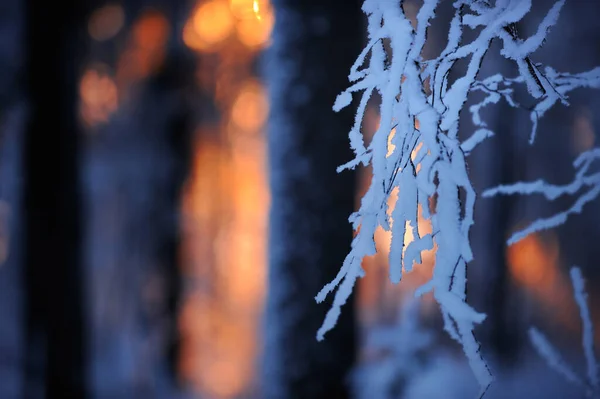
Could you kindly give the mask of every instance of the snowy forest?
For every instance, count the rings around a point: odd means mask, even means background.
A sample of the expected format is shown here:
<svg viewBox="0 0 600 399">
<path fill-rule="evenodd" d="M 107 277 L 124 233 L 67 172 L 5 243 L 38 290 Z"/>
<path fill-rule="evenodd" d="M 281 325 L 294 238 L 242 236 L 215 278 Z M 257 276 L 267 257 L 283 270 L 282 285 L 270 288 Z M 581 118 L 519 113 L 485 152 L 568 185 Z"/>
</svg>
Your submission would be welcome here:
<svg viewBox="0 0 600 399">
<path fill-rule="evenodd" d="M 343 0 L 0 0 L 0 398 L 313 399 L 472 399 L 600 398 L 597 344 L 600 340 L 600 245 L 600 145 L 595 142 L 600 123 L 600 3 L 593 0 Z"/>
</svg>

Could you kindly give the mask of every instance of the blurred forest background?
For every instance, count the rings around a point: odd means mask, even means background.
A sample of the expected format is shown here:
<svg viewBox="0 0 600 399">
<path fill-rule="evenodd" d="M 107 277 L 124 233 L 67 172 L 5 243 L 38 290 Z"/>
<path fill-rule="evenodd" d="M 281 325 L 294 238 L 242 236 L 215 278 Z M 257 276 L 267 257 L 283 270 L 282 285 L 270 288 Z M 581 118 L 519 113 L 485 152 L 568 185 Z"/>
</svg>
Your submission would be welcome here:
<svg viewBox="0 0 600 399">
<path fill-rule="evenodd" d="M 412 395 L 416 398 L 449 397 L 434 389 L 474 384 L 458 350 L 441 331 L 437 307 L 430 296 L 416 304 L 406 299 L 431 273 L 435 249 L 423 255 L 423 263 L 397 287 L 387 281 L 388 235 L 377 236 L 378 255 L 364 260 L 367 273 L 335 329 L 319 344 L 314 337 L 329 305 L 314 303 L 314 295 L 337 273 L 353 237 L 347 219 L 366 188 L 370 170 L 335 174 L 335 168 L 351 158 L 346 135 L 354 117 L 351 111 L 334 114 L 331 108 L 337 94 L 347 85 L 347 72 L 366 41 L 361 1 L 307 0 L 68 0 L 63 9 L 46 0 L 1 0 L 0 5 L 0 398 L 291 398 L 408 398 L 420 379 L 443 367 L 438 359 L 447 355 L 463 366 L 444 369 L 461 377 L 426 384 L 434 391 Z M 579 357 L 581 327 L 568 278 L 568 267 L 579 264 L 587 278 L 593 319 L 600 324 L 598 280 L 600 217 L 597 201 L 558 230 L 534 235 L 507 249 L 503 242 L 510 232 L 537 218 L 567 207 L 569 201 L 505 197 L 479 200 L 473 236 L 475 259 L 469 270 L 469 302 L 489 316 L 477 334 L 496 371 L 507 370 L 532 385 L 555 380 L 551 371 L 522 372 L 532 349 L 524 334 L 530 325 L 540 326 L 569 359 Z M 478 192 L 499 183 L 544 178 L 557 183 L 569 182 L 573 174 L 571 162 L 578 153 L 595 145 L 600 122 L 600 94 L 578 91 L 571 96 L 571 108 L 554 108 L 541 123 L 537 144 L 528 146 L 529 116 L 501 104 L 485 114 L 491 129 L 499 134 L 472 154 L 471 171 Z M 569 2 L 536 61 L 576 73 L 600 65 L 598 7 L 593 1 Z M 481 73 L 516 74 L 516 68 L 491 51 Z M 538 10 L 520 28 L 527 35 L 550 7 L 538 0 Z M 432 55 L 445 44 L 447 32 L 433 29 L 427 49 Z M 373 133 L 378 125 L 378 103 L 374 98 L 363 130 Z M 404 1 L 405 12 L 414 17 L 420 2 Z M 472 126 L 466 116 L 464 130 L 468 135 Z"/>
</svg>

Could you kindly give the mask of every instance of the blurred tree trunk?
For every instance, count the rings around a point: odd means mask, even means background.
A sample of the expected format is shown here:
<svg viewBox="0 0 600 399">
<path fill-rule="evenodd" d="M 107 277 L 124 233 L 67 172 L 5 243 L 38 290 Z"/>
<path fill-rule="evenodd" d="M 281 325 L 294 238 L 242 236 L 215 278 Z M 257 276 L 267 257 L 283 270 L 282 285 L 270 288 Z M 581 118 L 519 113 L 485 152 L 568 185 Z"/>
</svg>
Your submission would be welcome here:
<svg viewBox="0 0 600 399">
<path fill-rule="evenodd" d="M 19 213 L 21 206 L 21 164 L 24 124 L 23 61 L 24 45 L 23 31 L 24 7 L 21 1 L 15 0 L 5 0 L 0 3 L 0 82 L 0 382 L 0 398 L 17 398 L 22 396 L 23 357 L 24 347 L 23 340 L 24 331 L 22 306 L 23 302 L 23 289 L 22 278 L 24 274 L 21 259 L 22 255 L 18 250 L 22 225 Z"/>
<path fill-rule="evenodd" d="M 176 27 L 185 1 L 171 2 L 169 7 L 146 8 L 137 3 L 126 4 L 135 14 L 134 23 L 144 18 L 163 19 L 169 26 L 168 39 L 164 47 L 165 57 L 150 75 L 132 83 L 127 96 L 112 119 L 90 142 L 88 171 L 90 184 L 88 188 L 92 219 L 90 261 L 93 265 L 96 304 L 97 358 L 95 384 L 100 396 L 171 397 L 177 382 L 179 347 L 178 317 L 181 292 L 181 278 L 179 257 L 181 192 L 189 171 L 193 122 L 192 98 L 194 61 L 181 41 L 181 32 Z M 117 367 L 112 363 L 120 356 L 123 360 Z M 128 352 L 127 357 L 119 353 L 125 345 Z"/>
<path fill-rule="evenodd" d="M 28 0 L 26 4 L 26 81 L 30 106 L 24 146 L 24 237 L 23 244 L 25 280 L 25 321 L 27 331 L 25 397 L 32 397 L 39 376 L 44 375 L 45 398 L 86 397 L 86 325 L 84 314 L 86 301 L 81 256 L 81 204 L 79 170 L 79 145 L 80 133 L 77 110 L 78 98 L 79 58 L 82 53 L 81 41 L 85 32 L 85 14 L 80 0 L 67 1 L 59 12 L 55 3 L 42 0 Z"/>
<path fill-rule="evenodd" d="M 164 215 L 155 221 L 155 226 L 157 237 L 156 255 L 162 276 L 165 282 L 165 316 L 167 320 L 166 331 L 166 356 L 168 372 L 172 381 L 177 381 L 180 350 L 179 323 L 179 314 L 182 291 L 180 252 L 181 242 L 181 208 L 183 187 L 189 173 L 192 155 L 193 111 L 189 102 L 190 98 L 185 95 L 193 85 L 193 73 L 191 60 L 186 57 L 183 48 L 171 52 L 163 70 L 150 84 L 151 90 L 155 90 L 156 95 L 173 99 L 173 106 L 165 129 L 162 133 L 165 146 L 165 163 L 169 164 L 168 173 L 163 184 L 157 184 L 156 193 L 163 199 L 158 203 L 164 207 L 157 210 Z"/>
<path fill-rule="evenodd" d="M 356 358 L 356 335 L 355 308 L 352 299 L 346 304 L 335 329 L 320 343 L 316 341 L 316 333 L 331 303 L 317 305 L 313 298 L 321 288 L 335 276 L 350 248 L 353 233 L 347 219 L 354 208 L 355 176 L 352 172 L 336 173 L 336 167 L 352 158 L 347 135 L 353 121 L 353 112 L 349 109 L 337 114 L 331 109 L 337 95 L 348 85 L 347 76 L 349 69 L 359 52 L 363 34 L 360 1 L 354 0 L 341 4 L 336 1 L 307 2 L 298 0 L 274 0 L 275 22 L 271 47 L 266 57 L 265 76 L 270 89 L 271 111 L 268 139 L 271 194 L 268 294 L 267 298 L 265 335 L 264 398 L 346 398 L 350 396 L 348 373 Z"/>
<path fill-rule="evenodd" d="M 17 101 L 22 99 L 22 89 L 21 84 L 22 80 L 23 58 L 23 21 L 24 7 L 19 0 L 5 0 L 0 3 L 0 71 L 2 71 L 0 78 L 0 124 L 3 120 L 5 114 L 10 106 L 14 105 Z"/>
<path fill-rule="evenodd" d="M 482 349 L 486 355 L 490 354 L 495 361 L 504 366 L 512 366 L 519 356 L 524 330 L 516 321 L 522 318 L 514 307 L 514 285 L 511 279 L 506 256 L 507 247 L 506 240 L 515 227 L 514 213 L 517 202 L 516 197 L 500 196 L 493 198 L 480 198 L 476 205 L 475 223 L 471 235 L 475 258 L 474 262 L 469 266 L 468 291 L 469 302 L 476 310 L 487 314 L 485 322 L 477 328 L 475 335 L 482 345 Z M 472 178 L 478 192 L 501 183 L 506 183 L 520 180 L 517 172 L 518 154 L 514 118 L 509 116 L 514 110 L 504 103 L 499 103 L 486 120 L 496 135 L 494 139 L 482 144 L 471 157 Z"/>
<path fill-rule="evenodd" d="M 516 306 L 519 293 L 511 277 L 507 259 L 507 239 L 514 230 L 517 222 L 518 196 L 499 196 L 492 198 L 478 198 L 475 208 L 475 223 L 472 229 L 471 238 L 474 254 L 474 260 L 468 270 L 468 301 L 476 310 L 487 314 L 486 321 L 476 328 L 475 335 L 481 344 L 482 351 L 493 363 L 492 367 L 511 367 L 520 358 L 526 327 L 523 321 L 523 313 L 519 312 Z M 483 109 L 482 115 L 491 130 L 495 133 L 494 137 L 482 143 L 468 159 L 472 181 L 477 194 L 497 185 L 518 181 L 524 179 L 524 173 L 520 167 L 523 155 L 528 146 L 528 130 L 517 123 L 521 111 L 511 107 L 503 101 Z M 480 72 L 480 79 L 499 73 L 510 78 L 518 72 L 513 62 L 505 59 L 500 55 L 501 43 L 495 41 L 483 62 Z M 465 112 L 464 135 L 469 136 L 474 132 L 470 113 Z M 471 97 L 480 100 L 476 93 Z"/>
</svg>

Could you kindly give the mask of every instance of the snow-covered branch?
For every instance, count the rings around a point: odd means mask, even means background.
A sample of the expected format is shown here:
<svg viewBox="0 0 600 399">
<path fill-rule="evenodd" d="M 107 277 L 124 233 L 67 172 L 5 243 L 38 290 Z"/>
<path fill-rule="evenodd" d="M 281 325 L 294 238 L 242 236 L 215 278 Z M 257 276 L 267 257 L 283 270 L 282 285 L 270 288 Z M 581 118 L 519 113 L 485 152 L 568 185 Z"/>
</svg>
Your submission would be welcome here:
<svg viewBox="0 0 600 399">
<path fill-rule="evenodd" d="M 531 327 L 528 332 L 531 343 L 538 354 L 546 363 L 549 367 L 562 376 L 569 382 L 577 386 L 584 386 L 581 380 L 577 375 L 563 359 L 558 351 L 539 330 L 534 327 Z"/>
<path fill-rule="evenodd" d="M 498 195 L 524 195 L 539 194 L 551 201 L 563 196 L 581 193 L 569 208 L 550 217 L 538 219 L 525 228 L 514 233 L 508 240 L 509 246 L 533 233 L 559 226 L 566 222 L 569 216 L 582 212 L 584 206 L 596 199 L 600 194 L 600 173 L 590 170 L 595 161 L 600 160 L 600 149 L 592 149 L 581 154 L 574 162 L 574 166 L 577 170 L 574 180 L 570 183 L 565 185 L 554 185 L 541 180 L 530 182 L 518 182 L 507 185 L 501 185 L 485 191 L 482 196 L 487 197 Z"/>
<path fill-rule="evenodd" d="M 581 271 L 578 267 L 574 266 L 570 271 L 575 300 L 579 308 L 582 322 L 582 343 L 586 364 L 587 373 L 585 379 L 581 378 L 564 362 L 559 353 L 552 345 L 543 334 L 533 327 L 529 331 L 529 337 L 534 347 L 540 356 L 544 359 L 548 366 L 564 377 L 567 381 L 577 386 L 585 388 L 586 397 L 597 397 L 600 393 L 598 375 L 598 364 L 594 352 L 594 335 L 593 326 L 587 302 L 587 294 L 584 287 L 584 281 Z"/>
<path fill-rule="evenodd" d="M 577 170 L 574 180 L 570 184 L 559 186 L 540 180 L 532 182 L 518 182 L 507 185 L 501 185 L 483 192 L 483 197 L 489 197 L 500 195 L 522 195 L 541 194 L 551 201 L 563 195 L 574 195 L 582 191 L 571 207 L 550 217 L 538 219 L 524 229 L 513 234 L 508 241 L 509 246 L 516 243 L 528 235 L 539 231 L 556 227 L 564 223 L 572 214 L 581 213 L 584 206 L 598 197 L 600 193 L 600 173 L 594 173 L 590 171 L 592 164 L 600 158 L 600 149 L 592 149 L 581 154 L 574 162 L 574 166 Z M 579 74 L 559 73 L 547 66 L 544 73 L 544 79 L 553 89 L 552 94 L 543 98 L 529 110 L 532 127 L 530 142 L 535 139 L 539 119 L 559 101 L 566 104 L 568 93 L 579 88 L 600 88 L 600 67 Z M 473 118 L 473 122 L 478 128 L 475 134 L 463 144 L 467 148 L 471 148 L 483 139 L 493 135 L 481 118 L 479 112 L 485 106 L 496 103 L 502 98 L 511 106 L 517 108 L 524 108 L 513 99 L 513 86 L 523 81 L 522 77 L 507 79 L 498 74 L 475 84 L 474 90 L 485 93 L 484 100 L 470 108 Z"/>
<path fill-rule="evenodd" d="M 504 99 L 514 106 L 519 106 L 513 99 L 513 85 L 524 84 L 538 103 L 530 110 L 534 124 L 556 102 L 566 102 L 566 93 L 577 86 L 596 84 L 586 76 L 559 74 L 548 67 L 543 71 L 529 58 L 543 43 L 549 29 L 555 24 L 565 0 L 555 2 L 532 36 L 525 39 L 519 37 L 516 25 L 531 9 L 531 0 L 496 0 L 493 6 L 482 0 L 458 0 L 453 3 L 454 9 L 445 49 L 435 58 L 425 60 L 421 54 L 427 38 L 428 27 L 434 22 L 440 0 L 425 0 L 417 14 L 414 29 L 403 9 L 403 1 L 364 0 L 363 11 L 367 14 L 369 41 L 350 70 L 349 79 L 352 85 L 339 95 L 334 105 L 336 111 L 348 106 L 358 96 L 358 111 L 349 136 L 355 158 L 339 168 L 339 172 L 360 164 L 373 166 L 373 174 L 370 187 L 362 199 L 360 209 L 350 217 L 357 234 L 338 275 L 315 298 L 319 303 L 336 289 L 333 305 L 317 335 L 319 341 L 333 327 L 358 278 L 364 276 L 361 259 L 375 253 L 374 234 L 379 227 L 392 233 L 390 253 L 390 280 L 395 283 L 420 260 L 420 252 L 437 246 L 433 278 L 418 290 L 417 295 L 432 291 L 441 309 L 446 331 L 462 346 L 483 393 L 493 380 L 473 335 L 474 327 L 485 319 L 485 315 L 477 312 L 466 301 L 466 266 L 473 259 L 469 238 L 476 196 L 467 172 L 466 156 L 482 141 L 493 135 L 479 116 L 480 109 Z M 482 61 L 494 38 L 503 44 L 502 55 L 518 64 L 520 75 L 512 80 L 496 75 L 481 81 L 477 79 Z M 470 108 L 478 130 L 464 142 L 459 139 L 459 116 L 472 90 L 485 93 L 484 101 Z M 366 144 L 360 129 L 368 101 L 376 91 L 381 97 L 380 124 L 370 143 Z M 420 232 L 417 217 L 420 208 L 431 221 L 433 233 Z M 464 73 L 452 82 L 447 78 L 458 62 L 467 59 L 468 65 Z M 477 37 L 470 42 L 463 35 L 464 27 L 475 30 Z M 415 240 L 405 245 L 405 230 L 409 228 Z M 399 192 L 397 201 L 388 206 L 392 192 Z"/>
</svg>

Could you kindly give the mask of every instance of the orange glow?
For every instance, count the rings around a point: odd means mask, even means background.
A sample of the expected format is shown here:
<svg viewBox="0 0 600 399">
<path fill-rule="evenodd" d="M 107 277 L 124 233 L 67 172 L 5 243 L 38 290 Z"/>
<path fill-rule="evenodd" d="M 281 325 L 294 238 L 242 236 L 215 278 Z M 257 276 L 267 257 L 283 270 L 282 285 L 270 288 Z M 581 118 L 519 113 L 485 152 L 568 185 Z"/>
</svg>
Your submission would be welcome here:
<svg viewBox="0 0 600 399">
<path fill-rule="evenodd" d="M 215 286 L 215 294 L 199 292 L 188 299 L 180 320 L 182 333 L 186 343 L 183 353 L 181 368 L 184 378 L 192 383 L 198 391 L 205 392 L 216 398 L 236 398 L 249 387 L 254 378 L 254 361 L 258 354 L 258 323 L 265 291 L 267 210 L 269 202 L 268 188 L 265 173 L 264 139 L 253 136 L 251 140 L 229 147 L 207 142 L 198 143 L 195 159 L 194 173 L 186 192 L 184 203 L 184 212 L 196 222 L 190 229 L 217 226 L 217 231 L 197 232 L 199 237 L 211 236 L 212 245 L 204 246 L 193 240 L 186 246 L 192 266 L 187 268 L 188 272 L 200 279 L 207 271 L 212 277 L 208 283 Z M 227 215 L 227 223 L 218 223 L 213 219 L 219 215 Z"/>
<path fill-rule="evenodd" d="M 386 158 L 390 157 L 393 153 L 396 147 L 394 143 L 393 145 L 393 138 L 395 137 L 396 133 L 396 128 L 395 128 L 393 129 L 392 129 L 388 136 L 387 143 L 387 149 Z"/>
<path fill-rule="evenodd" d="M 184 377 L 199 392 L 208 393 L 210 397 L 227 399 L 240 396 L 249 390 L 255 378 L 255 360 L 258 355 L 259 328 L 258 324 L 265 292 L 266 261 L 267 213 L 269 203 L 264 136 L 262 132 L 268 111 L 268 103 L 262 85 L 253 78 L 237 83 L 232 77 L 239 77 L 239 71 L 234 75 L 227 69 L 249 64 L 250 58 L 233 57 L 240 47 L 223 46 L 219 51 L 222 57 L 217 78 L 222 95 L 218 103 L 225 118 L 214 132 L 204 132 L 203 136 L 221 136 L 216 140 L 202 140 L 196 147 L 193 172 L 184 197 L 183 206 L 187 219 L 195 221 L 187 226 L 183 258 L 187 260 L 186 273 L 213 286 L 212 293 L 196 293 L 186 301 L 191 309 L 180 321 L 185 344 L 182 350 L 181 370 Z M 220 338 L 214 343 L 216 334 Z"/>
<path fill-rule="evenodd" d="M 221 211 L 220 206 L 225 205 L 220 199 L 224 194 L 226 187 L 224 183 L 227 171 L 223 159 L 223 151 L 218 144 L 205 140 L 197 148 L 195 152 L 191 179 L 188 184 L 187 192 L 184 198 L 184 210 L 194 220 L 201 224 L 208 223 L 215 213 Z M 212 196 L 203 196 L 202 193 L 206 193 L 212 191 Z M 215 134 L 212 132 L 199 132 L 199 134 Z M 211 170 L 209 174 L 207 168 Z"/>
<path fill-rule="evenodd" d="M 102 73 L 94 69 L 90 69 L 85 72 L 81 79 L 79 89 L 81 105 L 80 106 L 82 118 L 87 125 L 92 126 L 107 122 L 112 113 L 117 109 L 118 101 L 117 87 L 113 79 L 105 73 Z"/>
<path fill-rule="evenodd" d="M 269 2 L 266 0 L 230 0 L 230 8 L 232 13 L 236 18 L 241 20 L 246 19 L 262 19 L 263 9 L 269 7 Z"/>
<path fill-rule="evenodd" d="M 235 29 L 239 41 L 248 48 L 255 50 L 263 47 L 268 44 L 274 21 L 274 15 L 269 2 L 265 0 L 211 0 L 200 5 L 184 27 L 183 38 L 187 46 L 195 50 L 204 52 L 209 51 L 218 51 L 221 44 L 227 40 Z"/>
<path fill-rule="evenodd" d="M 378 252 L 387 258 L 389 256 L 392 238 L 391 232 L 378 229 L 375 235 L 375 241 Z M 417 226 L 418 232 L 421 237 L 432 232 L 432 228 L 431 221 L 423 217 L 421 204 L 418 207 Z M 422 264 L 428 267 L 433 267 L 435 256 L 435 247 L 434 249 L 422 252 Z M 412 228 L 407 221 L 406 224 L 404 238 L 404 252 L 409 244 L 415 240 Z M 392 192 L 388 201 L 390 215 L 398 198 L 399 189 L 395 188 Z"/>
<path fill-rule="evenodd" d="M 422 263 L 413 265 L 412 271 L 403 275 L 401 284 L 395 285 L 389 281 L 389 256 L 391 241 L 391 233 L 380 228 L 375 231 L 375 241 L 377 252 L 374 256 L 363 259 L 363 266 L 367 271 L 366 276 L 359 280 L 358 300 L 361 322 L 367 325 L 382 322 L 382 320 L 389 321 L 389 317 L 395 318 L 397 314 L 397 308 L 407 294 L 411 295 L 415 289 L 429 280 L 432 276 L 437 247 L 421 253 Z M 362 128 L 366 140 L 368 141 L 380 127 L 380 116 L 376 106 L 367 106 Z M 417 219 L 419 235 L 424 235 L 432 232 L 431 221 L 423 217 L 421 205 L 419 206 Z M 425 314 L 433 314 L 436 310 L 436 304 L 432 294 L 425 294 L 420 311 Z M 371 180 L 372 173 L 368 170 L 361 174 L 361 181 L 357 199 L 364 195 Z M 387 138 L 387 157 L 391 156 L 396 147 L 392 142 L 397 130 L 393 128 Z M 387 204 L 390 214 L 397 200 L 399 190 L 397 187 L 391 194 Z M 407 225 L 405 230 L 404 243 L 405 247 L 414 240 L 412 229 Z M 423 143 L 419 142 L 411 153 L 411 160 L 415 160 L 418 153 L 423 148 Z M 419 121 L 415 118 L 415 128 L 420 129 Z M 416 164 L 416 173 L 420 171 L 422 165 Z"/>
<path fill-rule="evenodd" d="M 189 47 L 199 50 L 207 50 L 214 49 L 215 46 L 227 39 L 233 30 L 234 26 L 234 20 L 226 0 L 211 0 L 201 4 L 196 10 L 191 21 L 193 32 L 188 30 L 183 39 L 187 38 L 186 43 L 194 43 Z M 196 37 L 192 40 L 193 33 Z"/>
<path fill-rule="evenodd" d="M 151 11 L 142 16 L 133 27 L 133 39 L 136 44 L 143 49 L 152 50 L 163 47 L 166 43 L 169 31 L 169 23 L 165 16 L 160 13 Z"/>
<path fill-rule="evenodd" d="M 529 236 L 507 248 L 507 261 L 510 273 L 514 281 L 521 286 L 536 299 L 545 311 L 551 312 L 550 316 L 561 322 L 565 326 L 571 329 L 578 328 L 579 322 L 576 315 L 575 305 L 572 298 L 572 289 L 569 279 L 561 271 L 558 240 L 553 232 L 549 232 L 542 235 L 538 233 Z"/>
<path fill-rule="evenodd" d="M 253 3 L 253 10 L 257 18 L 258 19 L 260 20 L 261 18 L 260 13 L 258 0 L 254 0 Z"/>
<path fill-rule="evenodd" d="M 124 11 L 122 6 L 117 4 L 110 4 L 102 7 L 93 12 L 89 20 L 88 27 L 88 32 L 93 39 L 97 41 L 105 41 L 110 39 L 117 35 L 124 25 L 125 17 Z"/>
<path fill-rule="evenodd" d="M 209 47 L 208 44 L 203 41 L 198 35 L 195 29 L 192 21 L 187 21 L 183 29 L 183 40 L 186 46 L 194 50 L 199 51 L 205 51 Z"/>
<path fill-rule="evenodd" d="M 232 13 L 236 18 L 240 19 L 253 18 L 257 18 L 254 9 L 254 0 L 230 0 L 230 9 Z"/>
<path fill-rule="evenodd" d="M 573 288 L 565 268 L 563 269 L 560 261 L 558 241 L 553 232 L 545 233 L 542 239 L 542 234 L 533 234 L 507 248 L 507 261 L 512 278 L 534 297 L 551 318 L 558 322 L 570 332 L 580 334 L 581 322 L 577 308 L 573 298 Z M 595 321 L 600 313 L 594 311 L 597 298 L 590 292 L 590 307 Z M 600 331 L 596 330 L 595 336 L 596 345 L 600 343 Z"/>
<path fill-rule="evenodd" d="M 170 26 L 169 28 L 169 23 L 165 16 L 157 12 L 149 12 L 142 16 L 134 26 L 132 34 L 135 45 L 145 52 L 147 52 L 149 57 L 161 58 L 162 62 L 163 53 L 168 37 Z M 149 60 L 151 65 L 153 60 Z"/>
<path fill-rule="evenodd" d="M 250 81 L 243 86 L 234 102 L 231 114 L 232 122 L 241 129 L 248 132 L 255 132 L 263 126 L 267 118 L 269 106 L 266 94 L 264 88 L 256 81 Z"/>
<path fill-rule="evenodd" d="M 274 17 L 272 9 L 268 4 L 261 4 L 259 7 L 259 1 L 255 0 L 253 4 L 253 10 L 255 13 L 256 18 L 247 18 L 239 20 L 236 28 L 239 40 L 248 47 L 253 48 L 258 48 L 266 46 L 269 41 L 274 22 Z"/>
<path fill-rule="evenodd" d="M 180 316 L 180 324 L 181 332 L 185 339 L 185 349 L 181 364 L 181 370 L 185 378 L 190 381 L 197 390 L 206 393 L 213 398 L 232 398 L 237 396 L 249 385 L 252 374 L 252 365 L 250 361 L 254 356 L 254 337 L 241 335 L 240 325 L 245 319 L 232 321 L 236 315 L 226 309 L 231 305 L 219 303 L 220 298 L 210 299 L 199 295 L 195 295 L 187 299 Z M 241 309 L 239 314 L 243 314 L 245 309 Z"/>
<path fill-rule="evenodd" d="M 132 85 L 156 72 L 164 63 L 166 47 L 170 29 L 169 23 L 163 14 L 155 11 L 146 11 L 133 25 L 130 39 L 125 49 L 118 60 L 116 78 L 118 89 L 124 98 L 128 90 Z"/>
<path fill-rule="evenodd" d="M 375 243 L 377 250 L 376 256 L 363 259 L 363 265 L 367 270 L 366 276 L 359 281 L 359 304 L 361 321 L 367 325 L 380 322 L 387 317 L 395 317 L 397 307 L 406 295 L 412 293 L 415 289 L 429 280 L 432 276 L 437 247 L 421 253 L 422 263 L 413 265 L 412 271 L 403 275 L 401 284 L 395 285 L 389 281 L 389 256 L 392 236 L 391 232 L 378 228 L 375 233 Z M 419 205 L 417 222 L 419 235 L 429 234 L 432 230 L 431 221 L 423 217 L 421 208 Z M 432 295 L 427 294 L 424 298 L 422 309 L 426 314 L 435 311 L 435 302 Z M 404 238 L 404 248 L 414 240 L 412 229 L 407 223 Z M 392 193 L 388 202 L 390 214 L 397 200 L 399 191 L 397 187 Z"/>
<path fill-rule="evenodd" d="M 180 369 L 184 379 L 198 392 L 214 399 L 245 397 L 256 378 L 256 362 L 260 333 L 259 324 L 266 286 L 266 264 L 267 214 L 270 200 L 266 172 L 266 152 L 263 131 L 269 108 L 264 86 L 253 77 L 251 65 L 257 50 L 268 41 L 273 16 L 267 1 L 258 3 L 258 14 L 252 0 L 208 0 L 201 3 L 184 26 L 183 37 L 185 45 L 198 52 L 216 52 L 215 63 L 201 63 L 196 75 L 203 87 L 210 91 L 223 119 L 209 130 L 204 126 L 195 150 L 193 171 L 186 188 L 182 206 L 188 222 L 184 227 L 184 242 L 182 256 L 186 263 L 183 269 L 186 274 L 211 287 L 197 289 L 187 298 L 180 319 L 180 327 L 183 343 Z"/>
<path fill-rule="evenodd" d="M 387 149 L 386 158 L 390 157 L 396 147 L 392 142 L 395 136 L 396 132 L 396 128 L 393 128 L 389 134 L 387 140 Z M 421 141 L 412 152 L 411 155 L 411 159 L 414 160 L 418 151 L 421 147 L 423 143 Z M 419 121 L 415 119 L 414 127 L 418 130 L 420 126 Z M 378 116 L 377 121 L 376 129 L 379 129 L 380 123 L 380 116 Z M 416 169 L 419 169 L 418 165 Z"/>
<path fill-rule="evenodd" d="M 552 242 L 545 245 L 538 234 L 532 234 L 515 244 L 507 248 L 507 259 L 511 273 L 516 282 L 534 290 L 542 287 L 546 287 L 554 283 L 557 277 L 558 255 L 558 246 L 553 236 Z"/>
</svg>

